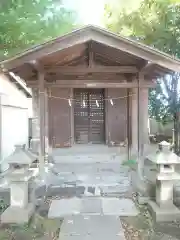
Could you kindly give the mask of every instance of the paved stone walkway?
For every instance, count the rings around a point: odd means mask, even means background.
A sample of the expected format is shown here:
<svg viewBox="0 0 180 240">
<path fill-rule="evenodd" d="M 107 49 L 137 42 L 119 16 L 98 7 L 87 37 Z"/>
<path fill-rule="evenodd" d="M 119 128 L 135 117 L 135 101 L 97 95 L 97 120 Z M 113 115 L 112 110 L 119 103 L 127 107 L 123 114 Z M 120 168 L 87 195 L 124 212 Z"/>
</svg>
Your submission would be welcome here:
<svg viewBox="0 0 180 240">
<path fill-rule="evenodd" d="M 91 240 L 92 239 L 98 240 L 102 239 L 104 240 L 108 239 L 115 240 L 125 240 L 124 233 L 119 217 L 120 216 L 137 216 L 138 212 L 133 202 L 129 199 L 105 198 L 90 197 L 88 198 L 86 197 L 81 199 L 74 197 L 76 198 L 67 199 L 53 200 L 49 210 L 48 217 L 52 219 L 55 218 L 64 218 L 60 231 L 59 239 L 64 240 L 81 240 L 86 239 Z"/>
<path fill-rule="evenodd" d="M 67 199 L 53 200 L 51 203 L 48 215 L 49 218 L 60 218 L 69 217 L 73 215 L 96 215 L 101 216 L 99 215 L 114 216 L 134 216 L 138 215 L 138 212 L 132 200 L 128 199 L 108 198 L 95 198 L 91 197 L 89 198 L 75 198 Z"/>
<path fill-rule="evenodd" d="M 127 168 L 122 165 L 122 161 L 127 158 L 121 151 L 121 158 L 119 155 L 119 148 L 108 148 L 104 146 L 93 146 L 95 145 L 83 148 L 75 147 L 77 148 L 65 150 L 58 149 L 53 151 L 54 167 L 53 166 L 51 176 L 47 179 L 49 186 L 52 186 L 51 190 L 62 192 L 63 189 L 69 189 L 69 193 L 74 188 L 76 193 L 80 187 L 84 189 L 80 196 L 76 194 L 70 194 L 70 196 L 77 196 L 67 199 L 68 198 L 57 200 L 53 200 L 50 207 L 48 215 L 49 218 L 63 218 L 64 220 L 61 227 L 59 238 L 61 240 L 102 240 L 125 240 L 124 233 L 119 216 L 135 216 L 139 213 L 131 200 L 125 197 L 130 190 L 130 176 Z M 114 196 L 122 197 L 122 199 L 115 198 Z M 104 197 L 104 196 L 109 196 L 112 198 Z"/>
<path fill-rule="evenodd" d="M 112 160 L 108 162 L 104 163 L 78 163 L 80 162 L 72 163 L 55 163 L 53 167 L 49 173 L 46 180 L 47 184 L 49 187 L 49 195 L 59 194 L 64 192 L 64 188 L 68 192 L 70 196 L 78 196 L 79 193 L 84 194 L 83 188 L 92 187 L 92 195 L 93 193 L 93 188 L 99 187 L 95 189 L 98 190 L 102 196 L 121 197 L 126 197 L 130 195 L 131 189 L 131 177 L 127 167 L 126 166 L 122 166 L 120 161 L 118 162 Z M 78 194 L 72 193 L 77 192 Z"/>
<path fill-rule="evenodd" d="M 124 232 L 119 218 L 112 216 L 82 216 L 78 215 L 80 216 L 74 216 L 67 218 L 65 218 L 61 226 L 59 237 L 60 240 L 101 240 L 99 239 L 107 240 L 111 239 L 112 240 L 125 240 Z"/>
</svg>

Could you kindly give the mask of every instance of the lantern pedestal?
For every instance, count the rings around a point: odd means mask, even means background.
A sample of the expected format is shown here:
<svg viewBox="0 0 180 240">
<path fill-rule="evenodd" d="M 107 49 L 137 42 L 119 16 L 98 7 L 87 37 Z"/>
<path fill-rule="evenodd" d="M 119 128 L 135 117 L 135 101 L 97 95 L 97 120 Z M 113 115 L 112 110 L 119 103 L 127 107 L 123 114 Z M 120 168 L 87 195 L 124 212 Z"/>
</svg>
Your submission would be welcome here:
<svg viewBox="0 0 180 240">
<path fill-rule="evenodd" d="M 33 213 L 35 208 L 33 203 L 29 203 L 29 194 L 28 181 L 30 180 L 31 176 L 31 174 L 26 171 L 25 170 L 23 174 L 21 168 L 21 174 L 19 170 L 12 172 L 10 176 L 9 175 L 10 187 L 10 206 L 2 213 L 1 218 L 1 222 L 4 223 L 16 223 L 21 224 L 28 223 L 28 222 L 31 217 Z"/>
<path fill-rule="evenodd" d="M 11 224 L 9 223 L 23 224 L 28 223 L 30 219 L 34 212 L 34 207 L 33 203 L 29 203 L 25 208 L 15 207 L 16 206 L 11 206 L 6 209 L 1 216 L 1 221 L 2 223 Z"/>
<path fill-rule="evenodd" d="M 153 219 L 155 219 L 156 222 L 170 222 L 175 220 L 180 219 L 180 210 L 174 205 L 172 205 L 168 208 L 162 208 L 158 206 L 156 202 L 152 201 L 149 201 L 148 204 L 148 208 L 149 210 L 152 215 Z"/>
<path fill-rule="evenodd" d="M 33 213 L 35 208 L 33 203 L 29 202 L 29 188 L 28 184 L 33 175 L 33 172 L 29 170 L 30 165 L 35 161 L 36 157 L 36 156 L 32 154 L 27 150 L 26 150 L 24 146 L 20 146 L 18 145 L 15 150 L 14 153 L 7 158 L 7 161 L 12 171 L 7 175 L 8 181 L 10 184 L 10 205 L 1 215 L 1 222 L 4 223 L 16 223 L 21 224 L 28 223 L 29 220 Z"/>
<path fill-rule="evenodd" d="M 167 180 L 170 179 L 170 175 L 169 177 L 166 176 L 165 180 L 157 180 L 156 183 L 156 202 L 154 201 L 149 201 L 148 203 L 148 207 L 153 217 L 156 221 L 157 222 L 167 222 L 175 220 L 179 218 L 180 220 L 180 211 L 173 203 L 173 177 L 172 175 L 172 180 Z M 180 178 L 179 174 L 177 177 L 176 175 L 176 180 Z"/>
<path fill-rule="evenodd" d="M 165 222 L 174 221 L 172 220 L 180 219 L 180 211 L 173 203 L 173 186 L 175 181 L 180 180 L 180 174 L 176 173 L 175 170 L 175 166 L 176 164 L 180 164 L 180 159 L 177 155 L 170 151 L 170 146 L 171 145 L 166 142 L 162 142 L 161 144 L 160 142 L 160 150 L 155 153 L 157 154 L 153 155 L 151 155 L 147 158 L 151 161 L 156 164 L 156 197 L 155 201 L 150 201 L 148 202 L 148 206 L 149 210 L 152 215 L 153 218 L 158 222 Z"/>
</svg>

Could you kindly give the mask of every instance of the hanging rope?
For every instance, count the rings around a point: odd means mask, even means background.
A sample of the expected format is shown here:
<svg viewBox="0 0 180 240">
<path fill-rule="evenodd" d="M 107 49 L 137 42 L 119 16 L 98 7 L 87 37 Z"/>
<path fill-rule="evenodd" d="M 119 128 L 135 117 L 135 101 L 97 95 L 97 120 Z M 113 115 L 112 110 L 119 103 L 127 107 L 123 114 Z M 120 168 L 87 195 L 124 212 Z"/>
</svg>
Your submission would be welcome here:
<svg viewBox="0 0 180 240">
<path fill-rule="evenodd" d="M 128 95 L 119 97 L 115 97 L 111 98 L 113 97 L 103 98 L 104 101 L 110 101 L 111 105 L 115 104 L 113 102 L 113 100 L 123 99 L 134 96 L 136 94 L 130 94 L 132 95 Z M 69 97 L 71 98 L 64 98 L 56 96 L 54 96 L 50 94 L 50 95 L 47 96 L 50 98 L 59 99 L 68 101 L 70 106 L 71 106 L 71 101 L 75 101 L 76 99 Z M 38 92 L 41 94 L 47 94 L 44 92 Z M 94 100 L 95 102 L 98 100 Z"/>
</svg>

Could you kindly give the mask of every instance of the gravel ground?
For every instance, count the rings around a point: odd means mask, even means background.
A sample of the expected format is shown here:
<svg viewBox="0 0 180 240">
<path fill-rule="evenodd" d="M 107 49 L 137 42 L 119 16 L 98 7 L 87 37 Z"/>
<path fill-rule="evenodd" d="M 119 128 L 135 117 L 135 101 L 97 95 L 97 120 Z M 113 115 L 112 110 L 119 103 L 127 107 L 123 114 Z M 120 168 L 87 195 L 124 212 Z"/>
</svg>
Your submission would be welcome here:
<svg viewBox="0 0 180 240">
<path fill-rule="evenodd" d="M 123 226 L 126 239 L 127 240 L 180 240 L 180 223 L 179 221 L 168 223 L 155 223 L 151 217 L 148 211 L 146 206 L 139 206 L 136 201 L 135 195 L 133 195 L 133 200 L 135 201 L 136 205 L 140 212 L 138 216 L 134 217 L 128 217 L 120 218 Z"/>
<path fill-rule="evenodd" d="M 9 225 L 0 223 L 0 240 L 52 240 L 57 240 L 59 236 L 60 227 L 62 222 L 62 220 L 58 219 L 52 220 L 48 219 L 47 216 L 50 204 L 52 200 L 53 199 L 47 199 L 46 201 L 42 201 L 40 206 L 36 209 L 36 213 L 32 218 L 29 223 L 29 224 L 20 225 L 14 224 Z M 1 210 L 1 212 L 5 210 L 5 208 L 9 205 L 0 205 L 4 207 Z"/>
<path fill-rule="evenodd" d="M 32 219 L 29 224 L 21 225 L 0 225 L 0 240 L 50 240 L 57 240 L 59 235 L 60 228 L 61 222 L 60 220 L 50 220 L 46 218 L 39 216 L 41 215 L 36 214 Z"/>
</svg>

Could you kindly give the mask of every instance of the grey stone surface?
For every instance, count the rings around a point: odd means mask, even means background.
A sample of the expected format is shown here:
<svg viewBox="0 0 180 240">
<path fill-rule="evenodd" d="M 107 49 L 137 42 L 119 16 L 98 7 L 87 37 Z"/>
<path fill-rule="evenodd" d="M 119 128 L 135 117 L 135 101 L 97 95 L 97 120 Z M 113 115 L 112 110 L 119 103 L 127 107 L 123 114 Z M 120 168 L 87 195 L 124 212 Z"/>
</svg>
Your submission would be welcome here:
<svg viewBox="0 0 180 240">
<path fill-rule="evenodd" d="M 101 199 L 97 198 L 83 198 L 81 204 L 81 208 L 80 213 L 86 215 L 98 215 L 102 214 L 102 203 Z"/>
<path fill-rule="evenodd" d="M 180 220 L 180 209 L 179 209 L 174 205 L 170 206 L 167 208 L 161 208 L 153 201 L 149 201 L 148 204 L 148 208 L 150 212 L 152 215 L 153 219 L 157 222 L 169 222 L 177 220 Z"/>
<path fill-rule="evenodd" d="M 137 194 L 137 198 L 138 204 L 142 205 L 146 204 L 151 200 L 153 199 L 154 201 L 155 197 L 154 198 L 154 199 L 148 196 L 144 196 L 144 195 L 138 192 Z"/>
<path fill-rule="evenodd" d="M 50 207 L 48 217 L 51 218 L 61 218 L 66 216 L 77 215 L 96 215 L 121 216 L 135 216 L 139 213 L 138 212 L 133 201 L 129 199 L 107 198 L 99 198 L 95 197 L 95 198 L 90 197 L 86 198 L 86 197 L 81 199 L 75 198 L 67 199 L 53 200 Z"/>
<path fill-rule="evenodd" d="M 52 200 L 49 211 L 48 216 L 50 218 L 62 218 L 68 216 L 79 214 L 81 209 L 81 200 L 77 198 L 72 198 L 70 199 Z"/>
<path fill-rule="evenodd" d="M 124 235 L 123 229 L 120 221 L 119 218 L 114 217 L 110 216 L 74 216 L 69 218 L 65 218 L 65 219 L 61 226 L 61 230 L 60 232 L 59 239 L 90 239 L 99 239 L 125 240 Z"/>
<path fill-rule="evenodd" d="M 21 224 L 28 223 L 34 211 L 34 205 L 31 203 L 29 203 L 26 208 L 15 207 L 11 206 L 6 209 L 1 215 L 1 222 L 4 223 L 12 223 Z"/>
<path fill-rule="evenodd" d="M 127 192 L 129 192 L 131 183 L 130 177 L 130 173 L 128 172 L 127 168 L 122 167 L 120 162 L 118 163 L 110 162 L 108 163 L 93 163 L 89 164 L 81 163 L 71 164 L 73 163 L 67 163 L 55 164 L 54 167 L 56 173 L 49 173 L 47 180 L 47 185 L 49 185 L 48 192 L 52 190 L 54 195 L 55 193 L 55 189 L 52 189 L 52 186 L 56 186 L 60 188 L 68 188 L 64 184 L 71 186 L 73 192 L 77 188 L 87 187 L 91 188 L 100 187 L 102 194 L 106 194 L 106 189 L 109 195 L 112 193 L 116 196 L 116 189 L 117 191 L 117 196 L 123 195 Z M 61 195 L 61 191 L 56 193 Z M 107 187 L 109 188 L 108 191 Z"/>
<path fill-rule="evenodd" d="M 127 185 L 123 183 L 124 184 L 119 184 L 115 186 L 110 186 L 112 185 L 106 186 L 102 186 L 100 187 L 101 193 L 102 195 L 111 196 L 117 196 L 122 195 L 122 194 L 127 192 Z M 130 183 L 129 184 L 130 186 Z"/>
<path fill-rule="evenodd" d="M 58 195 L 62 197 L 62 198 L 67 197 L 75 197 L 73 196 L 79 197 L 84 193 L 85 187 L 77 186 L 69 187 L 71 186 L 66 187 L 57 185 L 51 185 L 50 187 L 49 185 L 47 192 L 47 196 L 53 196 Z"/>
<path fill-rule="evenodd" d="M 58 154 L 60 153 L 59 157 L 60 161 L 54 165 L 51 172 L 49 172 L 46 181 L 47 186 L 48 184 L 48 196 L 53 195 L 57 195 L 64 196 L 64 192 L 63 188 L 66 189 L 70 196 L 80 196 L 76 194 L 79 194 L 83 188 L 93 188 L 97 187 L 98 191 L 103 195 L 116 196 L 120 196 L 130 192 L 130 187 L 131 183 L 130 174 L 127 167 L 121 165 L 121 158 L 117 161 L 112 158 L 112 153 L 108 153 L 109 161 L 103 161 L 102 151 L 96 155 L 92 152 L 87 153 L 86 159 L 88 157 L 93 161 L 87 162 L 85 158 L 83 162 L 78 160 L 79 157 L 83 158 L 85 155 L 77 152 L 72 155 L 72 150 L 57 149 L 59 150 L 54 150 L 54 153 Z M 64 155 L 68 155 L 69 153 L 74 159 L 73 163 L 69 162 L 61 161 Z M 113 151 L 107 147 L 104 147 L 105 152 Z M 88 191 L 92 196 L 96 195 L 97 191 L 93 193 L 92 191 Z M 92 160 L 92 156 L 97 159 L 97 161 Z M 98 161 L 99 158 L 102 158 L 99 163 Z M 82 152 L 83 150 L 82 146 L 81 148 Z M 109 192 L 106 194 L 106 190 Z M 98 190 L 101 188 L 101 191 Z M 92 150 L 93 148 L 89 148 Z"/>
<path fill-rule="evenodd" d="M 138 212 L 135 206 L 135 205 L 132 200 L 128 199 L 124 199 L 110 198 L 103 198 L 102 200 L 102 204 L 103 214 L 106 215 L 124 216 L 134 216 L 138 215 Z"/>
<path fill-rule="evenodd" d="M 28 182 L 12 182 L 10 186 L 11 188 L 10 194 L 11 202 L 11 206 L 19 207 L 21 208 L 25 208 L 27 206 L 28 202 Z"/>
</svg>

